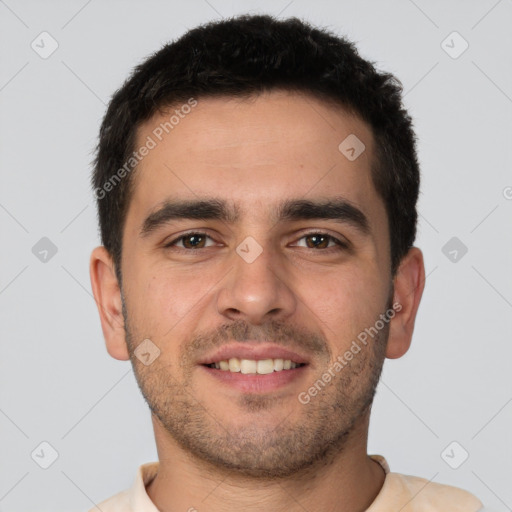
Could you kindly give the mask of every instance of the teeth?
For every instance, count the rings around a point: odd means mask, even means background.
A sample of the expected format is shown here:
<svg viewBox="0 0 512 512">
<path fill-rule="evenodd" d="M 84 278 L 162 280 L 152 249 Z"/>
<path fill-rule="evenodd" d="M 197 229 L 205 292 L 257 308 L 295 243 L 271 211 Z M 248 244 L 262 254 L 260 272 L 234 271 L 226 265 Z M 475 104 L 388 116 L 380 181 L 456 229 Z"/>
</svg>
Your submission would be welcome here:
<svg viewBox="0 0 512 512">
<path fill-rule="evenodd" d="M 228 360 L 224 360 L 210 364 L 208 366 L 225 371 L 240 372 L 243 374 L 269 374 L 275 371 L 279 371 L 292 369 L 302 365 L 289 360 L 277 359 L 253 360 L 233 358 Z"/>
<path fill-rule="evenodd" d="M 265 360 L 260 360 L 257 362 L 257 366 L 256 371 L 258 374 L 269 374 L 273 372 L 274 370 L 274 363 L 273 359 L 267 359 Z"/>
<path fill-rule="evenodd" d="M 228 365 L 229 371 L 234 372 L 240 372 L 241 368 L 240 367 L 240 362 L 238 358 L 231 358 L 228 363 Z M 222 361 L 225 362 L 227 361 Z"/>
<path fill-rule="evenodd" d="M 242 359 L 240 362 L 240 369 L 241 373 L 246 374 L 253 373 L 257 373 L 257 362 L 254 360 L 250 360 Z"/>
</svg>

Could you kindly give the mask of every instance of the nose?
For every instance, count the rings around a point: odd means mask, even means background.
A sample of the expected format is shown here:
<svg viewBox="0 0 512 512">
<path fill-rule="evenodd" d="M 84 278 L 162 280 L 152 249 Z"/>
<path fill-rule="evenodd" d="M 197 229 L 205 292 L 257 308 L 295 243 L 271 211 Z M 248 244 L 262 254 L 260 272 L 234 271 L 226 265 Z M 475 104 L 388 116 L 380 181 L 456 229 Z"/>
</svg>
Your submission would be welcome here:
<svg viewBox="0 0 512 512">
<path fill-rule="evenodd" d="M 252 324 L 258 325 L 262 324 L 270 319 L 281 320 L 293 315 L 297 306 L 297 299 L 287 280 L 286 269 L 280 264 L 278 255 L 269 248 L 263 247 L 262 252 L 254 259 L 245 257 L 244 252 L 233 252 L 233 271 L 228 273 L 217 295 L 217 309 L 220 314 L 232 320 L 243 319 Z"/>
</svg>

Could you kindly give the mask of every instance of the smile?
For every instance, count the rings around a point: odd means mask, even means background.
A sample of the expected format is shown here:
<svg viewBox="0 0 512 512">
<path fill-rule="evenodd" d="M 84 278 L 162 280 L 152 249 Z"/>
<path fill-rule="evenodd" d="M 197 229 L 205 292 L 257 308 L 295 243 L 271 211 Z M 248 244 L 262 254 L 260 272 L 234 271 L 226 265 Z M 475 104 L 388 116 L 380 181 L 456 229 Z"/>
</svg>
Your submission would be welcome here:
<svg viewBox="0 0 512 512">
<path fill-rule="evenodd" d="M 245 359 L 231 358 L 228 360 L 220 360 L 220 361 L 204 365 L 210 368 L 217 369 L 234 373 L 251 374 L 259 374 L 263 375 L 297 368 L 306 365 L 303 363 L 298 363 L 288 359 L 280 359 L 282 358 L 257 360 Z"/>
</svg>

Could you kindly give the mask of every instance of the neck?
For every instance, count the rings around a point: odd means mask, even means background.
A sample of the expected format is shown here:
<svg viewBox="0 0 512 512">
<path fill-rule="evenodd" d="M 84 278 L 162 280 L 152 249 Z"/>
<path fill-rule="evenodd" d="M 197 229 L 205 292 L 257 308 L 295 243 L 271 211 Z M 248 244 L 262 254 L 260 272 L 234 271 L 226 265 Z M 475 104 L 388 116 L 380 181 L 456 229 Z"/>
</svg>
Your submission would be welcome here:
<svg viewBox="0 0 512 512">
<path fill-rule="evenodd" d="M 237 509 L 248 511 L 273 510 L 291 512 L 310 510 L 362 512 L 368 508 L 377 496 L 384 482 L 385 474 L 380 465 L 366 454 L 369 417 L 369 411 L 350 432 L 342 450 L 327 456 L 314 467 L 288 478 L 268 480 L 241 477 L 235 473 L 229 473 L 197 459 L 177 445 L 163 430 L 158 421 L 153 417 L 159 460 L 159 468 L 156 476 L 146 489 L 150 498 L 159 510 L 171 510 L 221 512 Z"/>
</svg>

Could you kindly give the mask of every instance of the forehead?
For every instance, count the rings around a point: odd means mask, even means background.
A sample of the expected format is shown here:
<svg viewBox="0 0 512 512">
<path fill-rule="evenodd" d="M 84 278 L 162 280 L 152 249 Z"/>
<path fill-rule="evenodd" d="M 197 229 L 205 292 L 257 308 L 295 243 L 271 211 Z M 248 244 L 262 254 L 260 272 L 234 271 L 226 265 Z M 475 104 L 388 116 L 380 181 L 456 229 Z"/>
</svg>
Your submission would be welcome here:
<svg viewBox="0 0 512 512">
<path fill-rule="evenodd" d="M 307 95 L 280 91 L 276 91 L 258 96 L 242 99 L 224 97 L 199 99 L 193 108 L 177 105 L 157 114 L 138 128 L 136 148 L 141 147 L 151 141 L 152 148 L 140 162 L 135 172 L 132 198 L 129 212 L 144 216 L 169 196 L 194 199 L 204 196 L 226 197 L 238 204 L 241 215 L 251 210 L 255 215 L 266 213 L 268 205 L 281 203 L 284 198 L 304 198 L 336 196 L 341 195 L 362 209 L 373 207 L 368 200 L 378 200 L 371 177 L 371 167 L 374 142 L 370 128 L 360 119 L 344 110 Z"/>
</svg>

